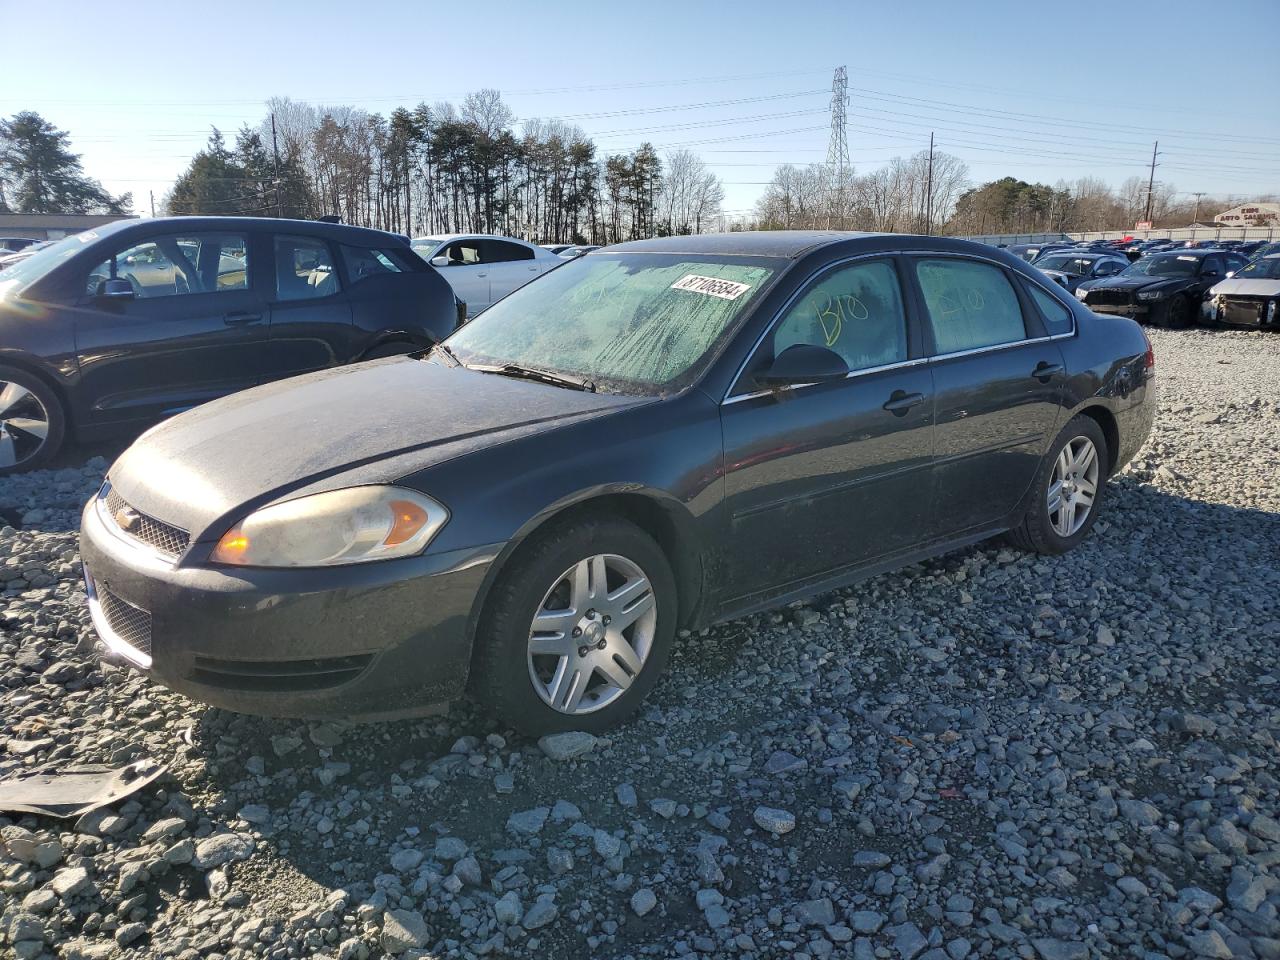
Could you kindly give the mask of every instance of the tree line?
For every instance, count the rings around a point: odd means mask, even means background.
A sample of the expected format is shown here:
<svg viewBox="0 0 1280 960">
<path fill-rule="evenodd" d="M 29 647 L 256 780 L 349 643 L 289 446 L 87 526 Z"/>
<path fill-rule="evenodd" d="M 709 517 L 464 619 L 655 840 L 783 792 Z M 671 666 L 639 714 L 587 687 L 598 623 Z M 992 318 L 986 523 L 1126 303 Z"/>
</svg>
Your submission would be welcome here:
<svg viewBox="0 0 1280 960">
<path fill-rule="evenodd" d="M 969 181 L 967 166 L 958 158 L 944 153 L 923 151 L 907 159 L 896 158 L 884 167 L 864 175 L 849 174 L 838 184 L 828 166 L 779 166 L 748 220 L 737 225 L 737 229 L 844 229 L 966 236 L 970 235 L 1093 231 L 1131 229 L 1149 214 L 1154 228 L 1187 227 L 1197 215 L 1206 220 L 1232 204 L 1226 199 L 1203 196 L 1199 202 L 1183 199 L 1173 185 L 1155 183 L 1148 208 L 1148 180 L 1134 176 L 1115 189 L 1093 176 L 1050 185 L 1027 182 L 1008 176 L 976 186 Z"/>
<path fill-rule="evenodd" d="M 704 232 L 718 226 L 724 195 L 722 184 L 693 152 L 676 150 L 661 157 L 649 142 L 630 152 L 600 155 L 595 144 L 576 126 L 553 120 L 525 120 L 517 130 L 514 115 L 494 89 L 469 94 L 459 106 L 447 103 L 396 109 L 387 117 L 351 106 L 318 107 L 284 98 L 268 101 L 268 113 L 256 127 L 242 127 L 231 146 L 216 128 L 163 201 L 168 214 L 225 214 L 300 217 L 338 216 L 345 222 L 414 235 L 461 232 L 496 233 L 546 241 L 605 243 L 650 236 Z"/>
</svg>

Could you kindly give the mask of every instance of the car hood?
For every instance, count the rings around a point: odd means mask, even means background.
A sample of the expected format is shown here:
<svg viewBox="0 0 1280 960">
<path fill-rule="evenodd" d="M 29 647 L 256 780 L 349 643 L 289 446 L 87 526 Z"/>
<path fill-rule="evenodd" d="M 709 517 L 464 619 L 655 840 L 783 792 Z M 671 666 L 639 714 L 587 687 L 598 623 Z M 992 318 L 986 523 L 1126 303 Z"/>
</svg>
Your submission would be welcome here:
<svg viewBox="0 0 1280 960">
<path fill-rule="evenodd" d="M 1210 291 L 1210 295 L 1231 295 L 1267 297 L 1280 295 L 1280 279 L 1265 279 L 1230 278 L 1216 284 Z"/>
<path fill-rule="evenodd" d="M 208 403 L 164 422 L 141 436 L 108 472 L 113 487 L 134 509 L 190 532 L 194 541 L 222 534 L 227 518 L 328 479 L 342 487 L 342 474 L 358 470 L 360 483 L 388 482 L 427 466 L 552 426 L 601 415 L 642 403 L 647 399 L 584 392 L 410 358 L 399 357 L 321 372 L 266 385 Z"/>
<path fill-rule="evenodd" d="M 1081 286 L 1089 290 L 1100 289 L 1133 290 L 1183 285 L 1195 279 L 1182 276 L 1182 278 L 1139 276 L 1116 276 L 1091 280 Z"/>
</svg>

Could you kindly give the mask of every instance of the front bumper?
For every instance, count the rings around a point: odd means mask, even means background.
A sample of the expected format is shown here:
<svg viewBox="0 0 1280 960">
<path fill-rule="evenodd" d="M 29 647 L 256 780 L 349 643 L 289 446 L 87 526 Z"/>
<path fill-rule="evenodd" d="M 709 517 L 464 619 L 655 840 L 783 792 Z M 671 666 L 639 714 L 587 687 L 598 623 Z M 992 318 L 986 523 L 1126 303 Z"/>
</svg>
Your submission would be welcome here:
<svg viewBox="0 0 1280 960">
<path fill-rule="evenodd" d="M 1091 312 L 1107 315 L 1118 315 L 1131 318 L 1140 322 L 1149 319 L 1153 311 L 1153 306 L 1160 302 L 1121 304 L 1090 304 L 1086 300 L 1085 304 Z"/>
<path fill-rule="evenodd" d="M 202 547 L 198 543 L 176 564 L 105 523 L 94 498 L 83 511 L 80 543 L 93 624 L 111 652 L 166 686 L 198 700 L 234 711 L 269 716 L 308 718 L 386 718 L 427 712 L 459 696 L 465 687 L 471 651 L 470 620 L 481 585 L 500 545 L 343 567 L 289 570 L 201 566 L 188 558 Z"/>
</svg>

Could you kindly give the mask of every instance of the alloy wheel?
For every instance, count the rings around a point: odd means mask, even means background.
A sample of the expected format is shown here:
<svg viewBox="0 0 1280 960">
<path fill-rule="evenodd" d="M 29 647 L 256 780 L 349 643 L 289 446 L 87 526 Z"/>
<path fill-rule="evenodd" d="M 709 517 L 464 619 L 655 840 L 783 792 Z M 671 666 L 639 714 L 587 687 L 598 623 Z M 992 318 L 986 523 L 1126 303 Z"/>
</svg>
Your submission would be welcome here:
<svg viewBox="0 0 1280 960">
<path fill-rule="evenodd" d="M 1096 447 L 1090 439 L 1082 436 L 1074 438 L 1066 443 L 1057 457 L 1047 495 L 1047 506 L 1051 524 L 1055 532 L 1063 538 L 1071 537 L 1081 529 L 1091 513 L 1096 498 L 1099 479 L 1099 463 Z"/>
<path fill-rule="evenodd" d="M 0 380 L 0 469 L 18 466 L 34 457 L 43 448 L 50 430 L 49 414 L 44 405 L 34 393 L 17 382 Z"/>
<path fill-rule="evenodd" d="M 532 619 L 528 644 L 528 674 L 539 697 L 556 711 L 572 716 L 600 710 L 624 695 L 639 675 L 653 647 L 658 609 L 650 580 L 636 563 L 620 555 L 600 554 L 579 561 L 560 575 L 547 591 Z"/>
</svg>

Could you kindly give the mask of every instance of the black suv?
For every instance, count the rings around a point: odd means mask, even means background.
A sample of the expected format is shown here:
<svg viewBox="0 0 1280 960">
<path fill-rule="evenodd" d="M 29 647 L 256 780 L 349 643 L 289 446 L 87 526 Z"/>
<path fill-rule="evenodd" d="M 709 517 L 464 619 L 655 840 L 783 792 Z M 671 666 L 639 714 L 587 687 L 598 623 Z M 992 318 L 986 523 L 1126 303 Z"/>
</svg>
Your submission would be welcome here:
<svg viewBox="0 0 1280 960">
<path fill-rule="evenodd" d="M 1081 282 L 1075 292 L 1076 297 L 1096 313 L 1120 314 L 1144 322 L 1171 327 L 1184 327 L 1198 319 L 1202 303 L 1209 288 L 1243 266 L 1246 259 L 1231 252 L 1218 249 L 1189 248 L 1149 255 L 1137 260 L 1117 275 Z"/>
<path fill-rule="evenodd" d="M 210 399 L 265 382 L 361 360 L 410 352 L 435 344 L 454 329 L 465 312 L 442 277 L 411 251 L 408 238 L 379 231 L 322 222 L 257 218 L 187 217 L 124 221 L 73 236 L 49 246 L 0 274 L 0 474 L 39 466 L 55 453 L 67 434 L 98 439 L 138 432 L 143 426 Z"/>
</svg>

